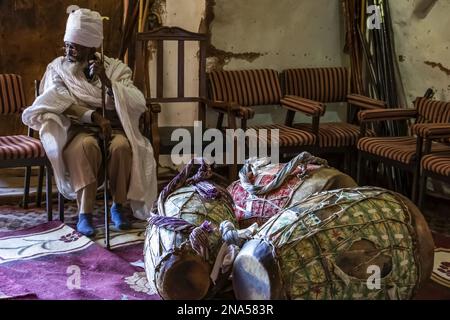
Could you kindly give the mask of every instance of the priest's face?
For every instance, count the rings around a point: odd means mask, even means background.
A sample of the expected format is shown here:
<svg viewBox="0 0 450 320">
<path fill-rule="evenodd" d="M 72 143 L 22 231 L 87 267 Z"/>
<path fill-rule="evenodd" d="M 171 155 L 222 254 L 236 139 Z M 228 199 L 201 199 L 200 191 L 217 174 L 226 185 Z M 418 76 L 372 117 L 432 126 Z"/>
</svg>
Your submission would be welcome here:
<svg viewBox="0 0 450 320">
<path fill-rule="evenodd" d="M 65 42 L 65 46 L 64 47 L 66 59 L 70 62 L 75 62 L 82 63 L 86 62 L 93 56 L 95 52 L 95 48 L 91 48 L 80 45 L 70 42 Z"/>
</svg>

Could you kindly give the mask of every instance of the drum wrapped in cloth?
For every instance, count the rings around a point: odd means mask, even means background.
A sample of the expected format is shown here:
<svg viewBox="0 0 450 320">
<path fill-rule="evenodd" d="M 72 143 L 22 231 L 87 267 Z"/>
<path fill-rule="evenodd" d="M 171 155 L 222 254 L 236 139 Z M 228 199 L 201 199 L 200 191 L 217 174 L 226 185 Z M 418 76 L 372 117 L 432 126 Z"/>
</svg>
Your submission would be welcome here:
<svg viewBox="0 0 450 320">
<path fill-rule="evenodd" d="M 260 228 L 252 240 L 246 242 L 233 264 L 233 287 L 237 299 L 409 299 L 413 297 L 421 285 L 431 276 L 434 253 L 434 245 L 431 233 L 423 216 L 414 204 L 405 197 L 384 189 L 367 187 L 362 188 L 335 190 L 321 193 L 291 207 L 273 217 Z"/>
<path fill-rule="evenodd" d="M 234 216 L 231 197 L 226 190 L 211 182 L 211 168 L 202 160 L 200 168 L 196 174 L 194 170 L 194 161 L 187 165 L 184 169 L 160 194 L 157 203 L 153 211 L 155 213 L 148 221 L 144 251 L 146 273 L 149 282 L 154 284 L 155 288 L 163 299 L 201 299 L 205 297 L 213 285 L 210 276 L 217 256 L 222 244 L 222 238 L 219 228 L 222 221 L 227 220 L 236 224 Z"/>
<path fill-rule="evenodd" d="M 285 208 L 302 201 L 312 194 L 323 191 L 344 188 L 357 187 L 356 182 L 349 176 L 327 165 L 327 161 L 313 156 L 307 152 L 303 152 L 286 164 L 270 164 L 268 158 L 254 159 L 248 160 L 239 174 L 240 179 L 229 186 L 228 189 L 235 203 L 235 214 L 241 228 L 245 228 L 256 222 L 260 225 Z"/>
</svg>

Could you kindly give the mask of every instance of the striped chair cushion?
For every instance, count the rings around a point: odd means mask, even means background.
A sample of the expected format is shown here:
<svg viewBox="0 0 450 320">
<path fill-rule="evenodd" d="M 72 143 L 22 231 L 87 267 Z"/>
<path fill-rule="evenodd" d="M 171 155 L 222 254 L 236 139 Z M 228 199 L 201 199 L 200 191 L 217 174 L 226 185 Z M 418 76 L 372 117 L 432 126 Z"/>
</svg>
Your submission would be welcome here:
<svg viewBox="0 0 450 320">
<path fill-rule="evenodd" d="M 0 136 L 0 160 L 26 159 L 37 158 L 41 158 L 45 156 L 45 152 L 41 143 L 40 140 L 30 137 L 23 135 L 18 135 L 14 136 Z"/>
<path fill-rule="evenodd" d="M 319 130 L 319 147 L 346 147 L 355 145 L 358 140 L 360 133 L 360 127 L 358 126 L 346 123 L 321 123 Z M 312 131 L 312 124 L 295 124 L 294 127 L 303 130 L 310 132 Z M 372 130 L 368 130 L 366 133 L 367 136 L 375 136 L 375 134 Z"/>
<path fill-rule="evenodd" d="M 0 74 L 0 114 L 12 114 L 20 111 L 26 104 L 22 81 L 21 76 L 13 74 Z"/>
<path fill-rule="evenodd" d="M 209 75 L 209 80 L 212 93 L 212 97 L 214 101 L 234 102 L 244 106 L 270 105 L 279 104 L 282 95 L 279 80 L 278 72 L 274 70 L 264 69 L 259 70 L 220 71 L 211 72 Z"/>
<path fill-rule="evenodd" d="M 411 164 L 415 160 L 416 148 L 416 138 L 412 137 L 381 137 L 373 138 L 369 137 L 360 139 L 357 146 L 359 150 L 378 156 L 397 161 L 406 164 Z M 439 143 L 433 143 L 432 150 L 434 152 L 450 150 L 449 146 Z"/>
<path fill-rule="evenodd" d="M 417 123 L 450 123 L 450 102 L 448 102 L 433 100 L 420 97 L 415 100 L 414 105 L 418 112 Z"/>
<path fill-rule="evenodd" d="M 347 68 L 337 68 L 314 68 L 292 69 L 286 69 L 283 73 L 286 95 L 293 95 L 312 100 L 325 103 L 330 102 L 346 102 L 348 93 L 349 93 L 348 82 L 349 80 Z"/>
<path fill-rule="evenodd" d="M 279 129 L 279 147 L 311 146 L 315 144 L 315 136 L 311 133 L 293 128 L 284 125 L 278 124 L 271 125 L 261 125 L 249 127 L 252 129 L 255 129 L 257 133 L 258 139 L 266 140 L 267 145 L 271 143 L 270 129 Z M 267 137 L 262 136 L 261 131 L 258 131 L 258 129 L 268 129 Z"/>
<path fill-rule="evenodd" d="M 421 162 L 422 164 L 422 168 L 425 170 L 444 176 L 450 177 L 450 153 L 446 153 L 442 154 L 430 154 L 423 157 Z"/>
</svg>

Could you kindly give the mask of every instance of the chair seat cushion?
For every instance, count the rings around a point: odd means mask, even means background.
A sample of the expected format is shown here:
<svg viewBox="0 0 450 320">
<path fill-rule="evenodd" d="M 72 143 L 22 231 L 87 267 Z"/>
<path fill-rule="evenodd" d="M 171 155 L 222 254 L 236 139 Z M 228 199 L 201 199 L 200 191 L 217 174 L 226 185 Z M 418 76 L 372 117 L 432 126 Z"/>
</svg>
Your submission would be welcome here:
<svg viewBox="0 0 450 320">
<path fill-rule="evenodd" d="M 0 136 L 0 159 L 3 160 L 25 159 L 38 158 L 42 158 L 45 156 L 45 152 L 40 140 L 28 136 L 22 135 L 17 135 L 13 136 Z"/>
<path fill-rule="evenodd" d="M 345 147 L 354 146 L 358 140 L 360 133 L 360 127 L 352 124 L 346 123 L 321 123 L 319 129 L 319 145 L 321 148 L 338 147 Z M 303 130 L 311 132 L 312 130 L 312 124 L 295 124 L 294 127 Z M 372 130 L 368 130 L 366 133 L 367 136 L 374 136 L 375 134 Z"/>
<path fill-rule="evenodd" d="M 428 171 L 444 176 L 450 177 L 450 151 L 449 153 L 431 154 L 427 155 L 422 158 L 422 168 L 427 171 Z"/>
<path fill-rule="evenodd" d="M 253 126 L 249 128 L 257 130 L 258 139 L 266 139 L 268 144 L 271 144 L 271 139 L 270 130 L 275 129 L 279 129 L 279 147 L 312 146 L 315 144 L 315 137 L 312 133 L 294 128 L 285 125 L 279 124 L 273 124 L 269 125 L 263 125 Z M 265 129 L 268 130 L 267 134 L 267 138 L 261 135 L 261 129 Z"/>
<path fill-rule="evenodd" d="M 415 161 L 416 149 L 416 137 L 379 137 L 373 138 L 367 137 L 369 138 L 363 138 L 358 141 L 358 150 L 372 154 L 381 157 L 400 162 L 408 165 Z M 445 151 L 450 151 L 450 147 L 444 144 L 438 143 L 433 143 L 432 148 L 432 152 Z"/>
</svg>

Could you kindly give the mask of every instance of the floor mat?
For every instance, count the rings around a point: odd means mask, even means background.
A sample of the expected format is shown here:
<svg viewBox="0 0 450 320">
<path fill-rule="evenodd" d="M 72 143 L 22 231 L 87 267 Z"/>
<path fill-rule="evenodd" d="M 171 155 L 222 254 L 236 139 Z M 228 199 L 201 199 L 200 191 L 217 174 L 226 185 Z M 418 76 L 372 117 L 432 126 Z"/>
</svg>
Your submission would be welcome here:
<svg viewBox="0 0 450 320">
<path fill-rule="evenodd" d="M 0 233 L 0 296 L 6 298 L 17 298 L 28 297 L 37 299 L 66 300 L 95 300 L 99 299 L 114 300 L 158 300 L 159 296 L 150 294 L 141 276 L 143 268 L 132 264 L 115 253 L 107 250 L 92 240 L 78 233 L 70 227 L 59 222 L 50 222 L 26 230 Z M 112 236 L 112 243 L 117 249 L 129 246 L 143 246 L 137 242 L 136 237 L 126 236 Z M 102 241 L 101 237 L 97 240 Z M 138 257 L 129 257 L 133 259 Z"/>
</svg>

